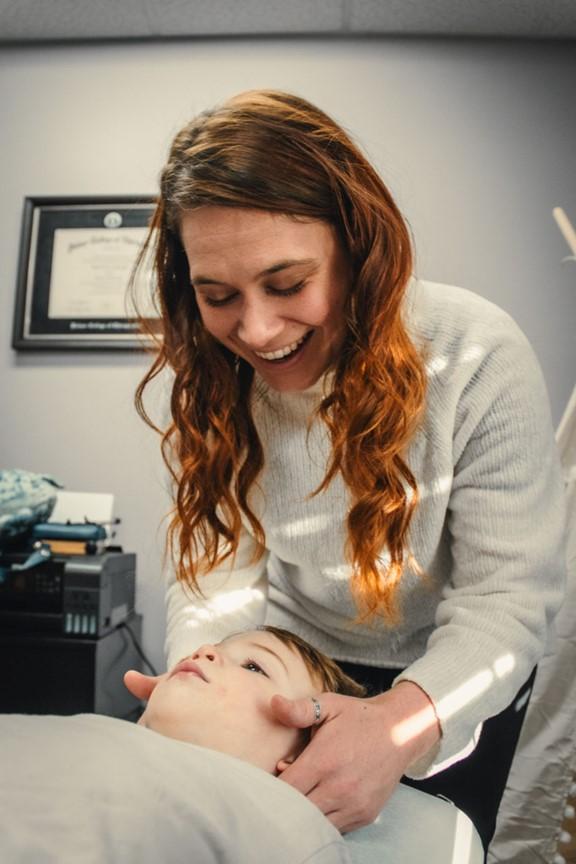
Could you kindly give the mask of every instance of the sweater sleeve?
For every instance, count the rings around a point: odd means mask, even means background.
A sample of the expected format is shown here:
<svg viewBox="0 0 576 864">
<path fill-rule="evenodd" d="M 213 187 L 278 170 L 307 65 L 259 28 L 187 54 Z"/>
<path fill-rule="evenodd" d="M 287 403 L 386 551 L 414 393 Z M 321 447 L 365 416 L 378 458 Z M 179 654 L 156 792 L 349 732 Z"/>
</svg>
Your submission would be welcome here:
<svg viewBox="0 0 576 864">
<path fill-rule="evenodd" d="M 241 535 L 236 556 L 227 560 L 218 568 L 201 577 L 199 581 L 202 597 L 176 579 L 172 570 L 168 575 L 166 592 L 167 626 L 165 649 L 168 670 L 198 647 L 204 643 L 214 644 L 234 632 L 255 627 L 264 622 L 267 597 L 267 585 L 266 566 L 268 556 L 266 552 L 257 562 L 252 561 L 257 543 L 244 527 Z"/>
<path fill-rule="evenodd" d="M 563 484 L 544 382 L 536 358 L 522 332 L 506 317 L 500 333 L 492 334 L 491 347 L 479 354 L 474 373 L 462 388 L 457 408 L 453 440 L 454 472 L 446 522 L 450 540 L 451 568 L 436 614 L 435 625 L 424 655 L 408 667 L 393 683 L 408 679 L 418 684 L 433 702 L 443 732 L 437 749 L 411 768 L 409 775 L 415 779 L 430 776 L 468 754 L 475 747 L 482 722 L 507 707 L 544 652 L 549 626 L 562 601 L 565 575 L 565 521 Z"/>
</svg>

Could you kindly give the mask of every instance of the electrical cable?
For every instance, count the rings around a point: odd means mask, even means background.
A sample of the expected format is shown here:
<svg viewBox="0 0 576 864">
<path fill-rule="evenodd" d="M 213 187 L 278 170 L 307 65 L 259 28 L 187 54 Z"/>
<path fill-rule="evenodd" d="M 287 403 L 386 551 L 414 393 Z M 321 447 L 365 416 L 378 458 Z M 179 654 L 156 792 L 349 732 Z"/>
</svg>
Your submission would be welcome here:
<svg viewBox="0 0 576 864">
<path fill-rule="evenodd" d="M 124 628 L 128 633 L 134 646 L 134 647 L 146 666 L 155 677 L 159 674 L 150 661 L 149 661 L 141 647 L 138 640 L 130 626 L 126 622 L 122 622 L 119 626 L 119 629 Z"/>
</svg>

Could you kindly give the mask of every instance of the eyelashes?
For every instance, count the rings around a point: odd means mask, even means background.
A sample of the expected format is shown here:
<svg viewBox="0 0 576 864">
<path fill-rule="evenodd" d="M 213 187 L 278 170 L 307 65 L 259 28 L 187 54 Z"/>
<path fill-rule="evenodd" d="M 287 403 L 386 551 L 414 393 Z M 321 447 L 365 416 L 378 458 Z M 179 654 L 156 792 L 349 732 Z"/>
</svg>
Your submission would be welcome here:
<svg viewBox="0 0 576 864">
<path fill-rule="evenodd" d="M 306 283 L 303 281 L 301 281 L 288 288 L 283 290 L 270 288 L 269 291 L 275 295 L 283 297 L 291 296 L 300 292 L 303 288 Z"/>
<path fill-rule="evenodd" d="M 254 672 L 264 675 L 265 677 L 269 677 L 268 673 L 255 661 L 248 658 L 242 665 L 246 670 Z"/>
<path fill-rule="evenodd" d="M 227 305 L 233 299 L 235 295 L 231 295 L 227 297 L 222 299 L 218 299 L 211 298 L 207 296 L 203 296 L 202 299 L 205 304 L 211 307 L 219 307 Z"/>
<path fill-rule="evenodd" d="M 288 288 L 284 289 L 279 289 L 271 287 L 266 288 L 266 292 L 274 296 L 283 298 L 293 296 L 299 293 L 307 283 L 303 280 Z M 202 301 L 207 305 L 214 308 L 225 306 L 232 302 L 238 296 L 237 291 L 221 299 L 214 298 L 206 295 L 202 295 Z"/>
</svg>

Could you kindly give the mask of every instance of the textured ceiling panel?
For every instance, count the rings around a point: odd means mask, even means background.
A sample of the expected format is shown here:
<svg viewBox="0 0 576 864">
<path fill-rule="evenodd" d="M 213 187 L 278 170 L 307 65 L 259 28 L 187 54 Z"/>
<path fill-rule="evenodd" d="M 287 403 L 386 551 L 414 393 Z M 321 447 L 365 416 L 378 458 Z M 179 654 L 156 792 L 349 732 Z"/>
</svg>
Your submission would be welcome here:
<svg viewBox="0 0 576 864">
<path fill-rule="evenodd" d="M 164 0 L 157 2 L 149 1 L 149 16 L 154 32 L 160 35 L 181 36 L 183 26 L 186 34 L 203 35 L 309 33 L 333 33 L 342 29 L 344 0 Z"/>
<path fill-rule="evenodd" d="M 355 32 L 374 33 L 395 32 L 401 34 L 500 36 L 529 37 L 576 37 L 576 0 L 471 0 L 368 0 L 352 0 L 349 13 L 350 29 Z"/>
<path fill-rule="evenodd" d="M 141 0 L 94 0 L 90 3 L 79 0 L 43 0 L 39 3 L 34 0 L 0 0 L 0 40 L 5 41 L 14 41 L 92 38 L 105 38 L 126 37 L 150 35 L 147 12 L 147 3 Z"/>
<path fill-rule="evenodd" d="M 457 36 L 501 36 L 543 38 L 552 37 L 576 38 L 576 0 L 0 0 L 0 42 L 11 42 L 212 36 L 297 34 L 306 35 L 387 34 Z"/>
<path fill-rule="evenodd" d="M 8 41 L 177 37 L 211 35 L 233 35 L 299 33 L 335 33 L 343 29 L 343 10 L 346 0 L 40 0 L 0 0 L 0 41 Z"/>
</svg>

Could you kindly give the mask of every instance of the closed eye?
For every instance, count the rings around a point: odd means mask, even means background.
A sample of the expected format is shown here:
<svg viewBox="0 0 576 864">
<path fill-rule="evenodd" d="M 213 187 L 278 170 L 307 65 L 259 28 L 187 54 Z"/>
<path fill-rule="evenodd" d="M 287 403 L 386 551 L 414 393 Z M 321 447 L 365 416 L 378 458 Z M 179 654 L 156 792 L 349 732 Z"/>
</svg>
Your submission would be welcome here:
<svg viewBox="0 0 576 864">
<path fill-rule="evenodd" d="M 235 293 L 220 299 L 213 298 L 206 295 L 202 295 L 202 299 L 205 304 L 212 307 L 219 307 L 224 306 L 231 302 L 236 296 L 236 293 Z"/>
<path fill-rule="evenodd" d="M 304 281 L 300 281 L 294 285 L 285 289 L 281 289 L 272 287 L 267 288 L 268 292 L 277 296 L 281 296 L 285 297 L 294 295 L 300 292 L 306 283 Z"/>
<path fill-rule="evenodd" d="M 288 297 L 298 294 L 307 283 L 303 280 L 285 289 L 276 288 L 272 286 L 266 287 L 266 292 L 274 296 L 283 297 Z M 221 298 L 216 298 L 206 295 L 201 295 L 204 303 L 211 307 L 221 307 L 226 305 L 233 301 L 238 295 L 238 291 Z"/>
<path fill-rule="evenodd" d="M 255 661 L 248 659 L 241 666 L 249 671 L 264 675 L 266 677 L 270 677 L 266 671 Z"/>
</svg>

